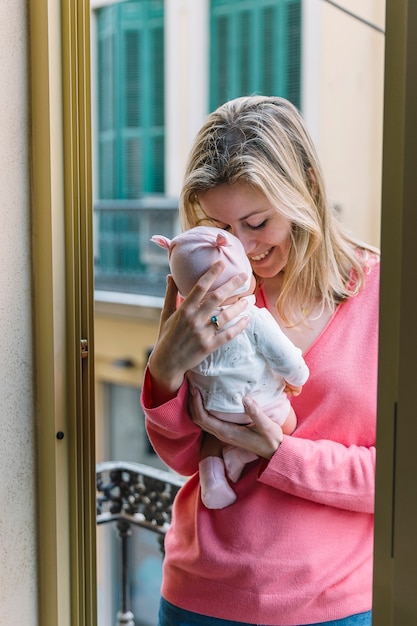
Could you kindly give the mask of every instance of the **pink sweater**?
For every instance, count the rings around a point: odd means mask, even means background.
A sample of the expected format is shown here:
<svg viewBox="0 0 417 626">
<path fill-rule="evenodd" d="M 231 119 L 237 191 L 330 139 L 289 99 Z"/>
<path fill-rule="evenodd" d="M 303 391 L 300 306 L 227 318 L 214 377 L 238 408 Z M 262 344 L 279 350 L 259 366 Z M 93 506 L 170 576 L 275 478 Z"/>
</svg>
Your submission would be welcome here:
<svg viewBox="0 0 417 626">
<path fill-rule="evenodd" d="M 300 396 L 292 400 L 298 419 L 298 426 L 293 436 L 287 436 L 269 463 L 261 460 L 250 463 L 234 487 L 238 497 L 235 504 L 220 510 L 209 510 L 201 503 L 197 471 L 200 452 L 201 434 L 187 413 L 187 387 L 185 382 L 176 398 L 159 407 L 150 407 L 150 376 L 145 374 L 142 398 L 149 436 L 160 457 L 177 472 L 190 477 L 176 498 L 172 523 L 166 539 L 162 594 L 166 600 L 184 609 L 219 618 L 268 625 L 291 626 L 333 620 L 371 609 L 372 594 L 373 526 L 377 367 L 379 263 L 368 274 L 366 288 L 357 296 L 341 304 L 322 333 L 304 355 L 311 374 Z M 258 305 L 265 305 L 259 292 Z"/>
</svg>

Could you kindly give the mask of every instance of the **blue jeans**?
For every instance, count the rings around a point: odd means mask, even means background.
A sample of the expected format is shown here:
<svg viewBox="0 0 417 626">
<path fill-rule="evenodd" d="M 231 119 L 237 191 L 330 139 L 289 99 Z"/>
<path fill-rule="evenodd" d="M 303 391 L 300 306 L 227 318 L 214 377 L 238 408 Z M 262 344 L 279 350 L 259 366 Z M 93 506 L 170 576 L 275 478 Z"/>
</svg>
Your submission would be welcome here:
<svg viewBox="0 0 417 626">
<path fill-rule="evenodd" d="M 171 604 L 162 598 L 160 605 L 158 626 L 257 626 L 240 622 L 232 621 L 209 617 L 185 610 L 179 608 Z M 372 611 L 356 614 L 342 619 L 306 625 L 304 626 L 371 626 L 372 622 Z"/>
</svg>

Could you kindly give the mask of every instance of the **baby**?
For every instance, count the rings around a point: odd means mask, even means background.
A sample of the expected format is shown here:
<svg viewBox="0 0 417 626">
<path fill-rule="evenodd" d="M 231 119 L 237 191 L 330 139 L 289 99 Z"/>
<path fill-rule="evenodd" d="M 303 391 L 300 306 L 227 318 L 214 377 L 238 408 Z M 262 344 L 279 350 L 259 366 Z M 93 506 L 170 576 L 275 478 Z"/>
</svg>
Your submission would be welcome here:
<svg viewBox="0 0 417 626">
<path fill-rule="evenodd" d="M 211 318 L 217 332 L 221 332 L 243 316 L 250 317 L 247 327 L 232 340 L 208 356 L 196 367 L 187 373 L 189 383 L 200 391 L 205 409 L 213 415 L 225 421 L 248 425 L 252 423 L 245 411 L 242 399 L 247 395 L 256 400 L 266 415 L 279 424 L 285 434 L 291 434 L 296 426 L 296 417 L 286 394 L 297 395 L 310 375 L 300 350 L 288 339 L 267 309 L 256 307 L 254 293 L 256 281 L 241 241 L 230 233 L 216 227 L 200 226 L 186 231 L 170 240 L 160 235 L 153 236 L 152 241 L 168 250 L 170 269 L 174 280 L 181 296 L 185 297 L 200 277 L 218 260 L 222 260 L 225 265 L 223 272 L 209 290 L 214 290 L 233 276 L 245 272 L 248 276 L 246 283 L 224 302 Z M 202 502 L 209 508 L 223 508 L 236 501 L 236 495 L 229 482 L 238 480 L 245 465 L 258 458 L 254 453 L 232 446 L 226 446 L 212 436 L 205 433 L 199 467 Z M 248 305 L 244 312 L 220 329 L 216 314 L 240 298 L 247 298 Z"/>
</svg>

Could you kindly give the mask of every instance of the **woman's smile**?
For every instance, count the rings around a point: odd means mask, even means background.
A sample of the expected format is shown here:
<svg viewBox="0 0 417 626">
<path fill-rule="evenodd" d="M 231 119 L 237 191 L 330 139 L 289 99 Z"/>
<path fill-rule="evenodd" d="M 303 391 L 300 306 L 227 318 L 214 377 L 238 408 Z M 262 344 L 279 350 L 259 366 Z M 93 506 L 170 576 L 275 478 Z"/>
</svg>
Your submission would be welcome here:
<svg viewBox="0 0 417 626">
<path fill-rule="evenodd" d="M 265 252 L 257 255 L 253 255 L 249 256 L 249 259 L 254 262 L 262 261 L 264 259 L 269 255 L 272 249 L 272 247 Z"/>
</svg>

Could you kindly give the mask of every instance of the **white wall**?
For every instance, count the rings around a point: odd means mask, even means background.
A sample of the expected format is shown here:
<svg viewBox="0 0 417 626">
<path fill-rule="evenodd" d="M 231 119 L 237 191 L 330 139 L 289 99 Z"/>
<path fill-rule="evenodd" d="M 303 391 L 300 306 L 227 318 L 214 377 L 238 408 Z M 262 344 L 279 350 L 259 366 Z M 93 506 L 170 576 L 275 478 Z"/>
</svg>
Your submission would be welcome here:
<svg viewBox="0 0 417 626">
<path fill-rule="evenodd" d="M 384 34 L 357 20 L 331 5 L 317 0 L 305 0 L 315 5 L 320 15 L 319 72 L 318 78 L 319 92 L 319 124 L 317 144 L 328 186 L 330 200 L 339 207 L 342 219 L 356 236 L 379 247 L 382 173 L 382 162 L 384 51 L 385 41 Z M 364 19 L 384 29 L 385 0 L 370 0 L 365 3 L 359 0 L 339 3 Z"/>
<path fill-rule="evenodd" d="M 31 285 L 29 177 L 29 112 L 28 89 L 28 3 L 24 0 L 1 0 L 0 5 L 0 191 L 0 344 L 1 350 L 0 373 L 0 564 L 0 624 L 22 624 L 32 626 L 38 623 L 37 610 L 36 518 L 34 421 L 32 369 Z"/>
<path fill-rule="evenodd" d="M 208 74 L 209 70 L 208 49 L 208 21 L 209 17 L 208 0 L 165 0 L 165 39 L 166 131 L 166 195 L 175 197 L 179 195 L 189 152 L 195 136 L 204 122 L 208 113 Z"/>
</svg>

